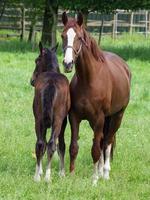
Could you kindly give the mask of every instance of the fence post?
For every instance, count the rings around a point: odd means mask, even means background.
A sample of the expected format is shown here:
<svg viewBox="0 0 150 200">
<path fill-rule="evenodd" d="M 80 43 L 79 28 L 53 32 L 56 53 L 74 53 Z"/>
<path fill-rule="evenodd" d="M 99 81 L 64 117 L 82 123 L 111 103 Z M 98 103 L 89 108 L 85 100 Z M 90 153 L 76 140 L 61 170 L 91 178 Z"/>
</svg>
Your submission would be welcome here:
<svg viewBox="0 0 150 200">
<path fill-rule="evenodd" d="M 150 11 L 148 11 L 148 33 L 150 33 Z"/>
<path fill-rule="evenodd" d="M 21 32 L 20 39 L 21 41 L 24 40 L 25 32 L 25 10 L 24 5 L 21 5 Z"/>
<path fill-rule="evenodd" d="M 116 10 L 113 16 L 112 27 L 112 37 L 114 40 L 117 36 L 117 13 Z"/>
<path fill-rule="evenodd" d="M 147 39 L 148 31 L 148 11 L 145 11 L 145 36 Z"/>
<path fill-rule="evenodd" d="M 130 19 L 130 24 L 129 31 L 130 35 L 132 35 L 133 29 L 133 24 L 134 12 L 131 12 Z"/>
<path fill-rule="evenodd" d="M 101 24 L 99 28 L 99 33 L 98 44 L 99 46 L 101 41 L 103 30 L 104 20 L 104 16 L 102 12 L 101 14 L 101 18 L 102 16 L 101 23 Z"/>
</svg>

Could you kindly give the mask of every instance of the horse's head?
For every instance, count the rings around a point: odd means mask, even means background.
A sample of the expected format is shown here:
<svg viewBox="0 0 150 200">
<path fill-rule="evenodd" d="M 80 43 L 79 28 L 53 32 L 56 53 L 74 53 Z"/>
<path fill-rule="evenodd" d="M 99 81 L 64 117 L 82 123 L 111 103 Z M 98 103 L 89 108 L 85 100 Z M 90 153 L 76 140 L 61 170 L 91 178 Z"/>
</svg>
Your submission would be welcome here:
<svg viewBox="0 0 150 200">
<path fill-rule="evenodd" d="M 50 49 L 46 48 L 43 48 L 42 44 L 40 41 L 39 46 L 40 53 L 39 55 L 35 60 L 35 62 L 36 66 L 34 71 L 30 82 L 32 86 L 34 86 L 36 78 L 43 72 L 49 71 L 58 72 L 59 72 L 59 66 L 56 54 L 56 49 L 57 51 L 58 44 L 54 47 Z"/>
<path fill-rule="evenodd" d="M 84 33 L 82 27 L 83 21 L 83 17 L 81 13 L 78 14 L 77 19 L 78 20 L 72 19 L 68 20 L 68 18 L 66 13 L 65 11 L 62 15 L 62 21 L 64 25 L 64 29 L 61 36 L 62 36 L 63 48 L 64 52 L 64 56 L 63 65 L 64 63 L 65 72 L 71 72 L 74 64 L 81 50 L 83 41 L 84 41 Z"/>
</svg>

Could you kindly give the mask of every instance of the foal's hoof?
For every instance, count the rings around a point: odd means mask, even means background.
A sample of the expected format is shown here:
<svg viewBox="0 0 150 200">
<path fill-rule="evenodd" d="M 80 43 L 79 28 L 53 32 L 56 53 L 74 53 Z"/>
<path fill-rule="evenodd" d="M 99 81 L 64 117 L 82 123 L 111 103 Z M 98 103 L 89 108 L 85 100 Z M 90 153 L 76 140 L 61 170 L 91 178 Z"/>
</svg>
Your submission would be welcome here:
<svg viewBox="0 0 150 200">
<path fill-rule="evenodd" d="M 99 179 L 99 176 L 94 174 L 92 178 L 92 186 L 97 186 L 97 183 Z"/>
<path fill-rule="evenodd" d="M 41 179 L 40 175 L 35 175 L 34 178 L 35 183 L 36 182 L 40 182 L 41 180 Z"/>
<path fill-rule="evenodd" d="M 59 176 L 63 178 L 64 176 L 65 178 L 65 171 L 64 170 L 60 170 L 59 172 Z"/>
<path fill-rule="evenodd" d="M 45 175 L 45 179 L 44 179 L 46 183 L 50 183 L 51 182 L 51 178 L 46 176 Z"/>
<path fill-rule="evenodd" d="M 109 172 L 110 171 L 104 171 L 104 173 L 103 177 L 105 180 L 109 180 L 110 179 Z"/>
<path fill-rule="evenodd" d="M 71 172 L 70 170 L 70 175 L 73 176 L 75 175 L 75 171 L 73 169 Z"/>
</svg>

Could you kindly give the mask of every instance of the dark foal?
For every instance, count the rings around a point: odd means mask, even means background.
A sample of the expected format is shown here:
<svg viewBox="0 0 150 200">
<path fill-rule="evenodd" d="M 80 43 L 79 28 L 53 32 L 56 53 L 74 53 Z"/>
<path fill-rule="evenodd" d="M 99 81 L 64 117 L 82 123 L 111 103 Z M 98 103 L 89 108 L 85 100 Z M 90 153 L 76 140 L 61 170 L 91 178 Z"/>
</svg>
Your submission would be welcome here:
<svg viewBox="0 0 150 200">
<path fill-rule="evenodd" d="M 63 176 L 65 175 L 64 164 L 65 145 L 64 138 L 64 131 L 66 126 L 67 120 L 67 115 L 70 108 L 70 100 L 69 83 L 66 77 L 60 73 L 59 67 L 56 55 L 57 46 L 51 49 L 43 48 L 41 43 L 39 42 L 40 54 L 36 60 L 35 59 L 36 66 L 31 79 L 31 85 L 35 87 L 35 92 L 33 104 L 33 111 L 35 119 L 35 128 L 37 139 L 36 146 L 35 148 L 37 161 L 36 168 L 35 176 L 34 177 L 35 181 L 40 181 L 42 172 L 43 174 L 42 165 L 42 158 L 47 148 L 48 165 L 47 166 L 45 180 L 48 181 L 50 180 L 51 168 L 51 160 L 54 153 L 56 149 L 56 141 L 58 138 L 58 143 L 57 148 L 60 159 L 60 175 Z M 51 128 L 51 136 L 48 142 L 46 140 L 46 133 L 48 128 Z"/>
<path fill-rule="evenodd" d="M 88 120 L 91 127 L 94 133 L 93 144 L 91 151 L 94 164 L 93 184 L 96 184 L 99 177 L 104 177 L 105 179 L 109 179 L 110 163 L 110 157 L 113 150 L 115 139 L 115 134 L 120 126 L 123 115 L 129 101 L 131 73 L 127 65 L 123 59 L 112 53 L 100 50 L 95 41 L 84 28 L 83 23 L 83 18 L 81 14 L 78 15 L 77 20 L 73 19 L 68 20 L 66 13 L 63 13 L 62 17 L 62 21 L 64 25 L 64 29 L 62 33 L 62 37 L 64 50 L 64 61 L 63 61 L 66 73 L 72 71 L 73 63 L 75 63 L 75 74 L 72 79 L 70 86 L 71 102 L 71 109 L 69 113 L 69 117 L 71 128 L 70 162 L 70 171 L 73 172 L 75 167 L 75 161 L 78 151 L 78 143 L 77 143 L 79 131 L 79 125 L 81 121 L 85 119 Z"/>
</svg>

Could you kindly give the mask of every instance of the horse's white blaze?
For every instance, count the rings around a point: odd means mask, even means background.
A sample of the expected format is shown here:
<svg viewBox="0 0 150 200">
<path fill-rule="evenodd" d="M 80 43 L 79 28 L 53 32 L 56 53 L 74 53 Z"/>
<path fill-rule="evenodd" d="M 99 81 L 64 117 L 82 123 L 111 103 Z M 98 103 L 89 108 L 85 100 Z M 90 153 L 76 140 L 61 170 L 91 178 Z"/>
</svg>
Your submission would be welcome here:
<svg viewBox="0 0 150 200">
<path fill-rule="evenodd" d="M 67 32 L 67 46 L 69 46 L 73 47 L 73 45 L 74 39 L 76 34 L 73 28 L 69 28 Z M 64 62 L 67 64 L 71 63 L 73 60 L 73 49 L 71 48 L 67 48 L 65 53 Z"/>
<path fill-rule="evenodd" d="M 105 179 L 109 179 L 110 164 L 110 160 L 111 148 L 111 144 L 109 145 L 108 146 L 105 152 L 105 158 L 104 171 L 104 177 Z"/>
</svg>

